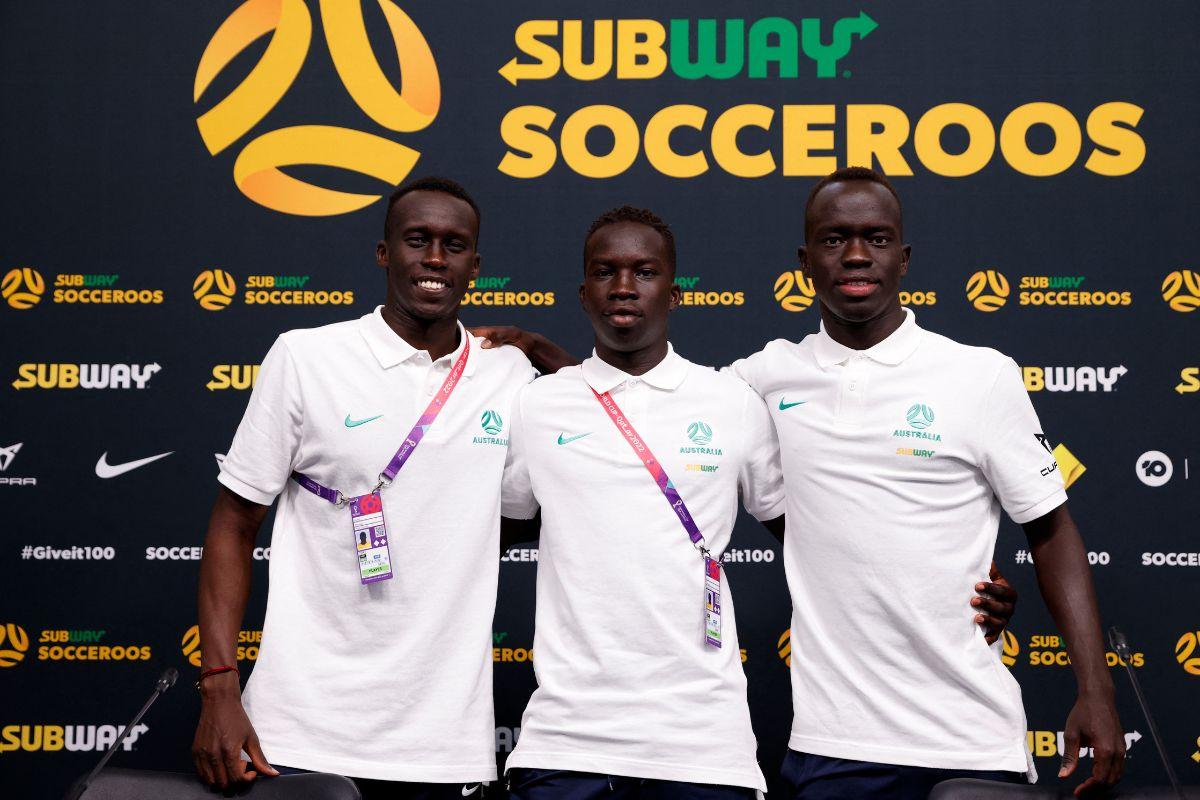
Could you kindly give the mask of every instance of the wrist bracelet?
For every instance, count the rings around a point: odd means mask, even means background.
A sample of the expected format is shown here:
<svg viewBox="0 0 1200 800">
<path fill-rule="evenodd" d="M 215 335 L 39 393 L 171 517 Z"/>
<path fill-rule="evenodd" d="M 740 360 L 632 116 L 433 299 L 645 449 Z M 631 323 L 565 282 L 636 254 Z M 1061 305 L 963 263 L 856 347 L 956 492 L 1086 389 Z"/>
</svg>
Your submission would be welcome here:
<svg viewBox="0 0 1200 800">
<path fill-rule="evenodd" d="M 240 679 L 240 672 L 236 666 L 230 665 L 221 665 L 201 672 L 195 684 L 196 688 L 200 690 L 200 685 L 203 680 L 214 675 L 230 672 L 237 673 Z"/>
</svg>

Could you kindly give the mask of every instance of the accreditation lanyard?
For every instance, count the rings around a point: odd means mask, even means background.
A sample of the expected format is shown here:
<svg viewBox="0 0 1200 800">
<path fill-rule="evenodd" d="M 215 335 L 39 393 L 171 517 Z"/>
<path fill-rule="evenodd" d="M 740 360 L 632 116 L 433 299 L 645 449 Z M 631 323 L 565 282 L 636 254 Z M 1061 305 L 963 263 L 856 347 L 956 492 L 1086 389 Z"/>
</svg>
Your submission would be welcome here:
<svg viewBox="0 0 1200 800">
<path fill-rule="evenodd" d="M 695 548 L 703 555 L 705 584 L 705 644 L 719 649 L 721 645 L 721 618 L 720 599 L 721 593 L 720 564 L 706 548 L 703 536 L 678 491 L 665 472 L 662 464 L 653 455 L 645 441 L 641 438 L 608 391 L 602 394 L 592 389 L 593 393 L 624 438 L 642 461 L 676 515 Z"/>
<path fill-rule="evenodd" d="M 371 491 L 363 495 L 348 497 L 339 490 L 327 487 L 298 471 L 293 471 L 291 477 L 303 488 L 340 508 L 349 506 L 355 547 L 358 555 L 361 583 L 365 585 L 391 579 L 393 575 L 383 514 L 381 490 L 391 484 L 424 437 L 455 389 L 466 367 L 470 346 L 469 336 L 464 336 L 464 347 L 438 391 L 383 471 L 379 474 L 379 480 Z"/>
</svg>

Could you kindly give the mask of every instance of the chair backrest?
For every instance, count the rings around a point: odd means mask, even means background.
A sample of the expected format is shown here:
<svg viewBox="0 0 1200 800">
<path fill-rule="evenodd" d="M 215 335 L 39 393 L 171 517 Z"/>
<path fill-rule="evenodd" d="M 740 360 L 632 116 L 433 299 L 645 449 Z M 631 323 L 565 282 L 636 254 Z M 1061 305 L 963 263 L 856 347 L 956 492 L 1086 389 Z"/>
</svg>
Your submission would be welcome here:
<svg viewBox="0 0 1200 800">
<path fill-rule="evenodd" d="M 1055 800 L 1073 798 L 1071 785 L 1065 785 L 1061 788 L 1045 786 L 1010 784 L 971 779 L 955 779 L 939 783 L 930 794 L 929 800 Z M 1117 790 L 1110 796 L 1119 800 L 1177 800 L 1177 796 L 1171 788 L 1149 787 L 1124 789 L 1118 786 Z M 1189 800 L 1200 800 L 1200 788 L 1184 788 L 1185 797 Z"/>
<path fill-rule="evenodd" d="M 114 769 L 107 769 L 91 783 L 80 800 L 212 800 L 216 795 L 192 773 Z M 312 773 L 258 779 L 233 795 L 258 800 L 361 800 L 361 795 L 352 780 L 339 775 Z"/>
</svg>

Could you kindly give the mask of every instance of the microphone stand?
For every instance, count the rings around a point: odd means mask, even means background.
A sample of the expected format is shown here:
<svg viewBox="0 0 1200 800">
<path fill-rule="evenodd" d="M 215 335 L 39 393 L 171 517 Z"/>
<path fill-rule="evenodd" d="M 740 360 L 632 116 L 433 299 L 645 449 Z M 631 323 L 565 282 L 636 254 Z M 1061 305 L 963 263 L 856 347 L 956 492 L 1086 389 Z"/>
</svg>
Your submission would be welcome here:
<svg viewBox="0 0 1200 800">
<path fill-rule="evenodd" d="M 1133 668 L 1129 645 L 1124 634 L 1114 626 L 1109 629 L 1109 641 L 1114 650 L 1123 662 L 1132 685 L 1138 702 L 1149 726 L 1153 739 L 1170 782 L 1179 800 L 1186 800 L 1177 776 L 1169 760 L 1157 726 L 1152 716 Z"/>
<path fill-rule="evenodd" d="M 93 779 L 99 774 L 125 739 L 134 726 L 138 724 L 154 702 L 176 682 L 179 672 L 174 668 L 167 668 L 158 679 L 154 690 L 141 709 L 129 724 L 127 724 L 96 766 L 81 782 L 77 783 L 68 796 L 67 800 L 78 800 L 84 793 Z"/>
</svg>

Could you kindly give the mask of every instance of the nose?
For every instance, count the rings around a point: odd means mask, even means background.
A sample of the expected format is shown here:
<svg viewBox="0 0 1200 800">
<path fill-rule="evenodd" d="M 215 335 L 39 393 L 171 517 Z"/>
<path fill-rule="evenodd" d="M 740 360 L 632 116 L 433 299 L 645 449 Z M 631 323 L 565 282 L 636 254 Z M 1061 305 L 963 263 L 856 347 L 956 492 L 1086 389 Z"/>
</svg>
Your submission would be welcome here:
<svg viewBox="0 0 1200 800">
<path fill-rule="evenodd" d="M 447 266 L 447 254 L 443 244 L 437 239 L 431 241 L 428 247 L 425 251 L 421 260 L 422 265 L 431 269 L 445 269 Z"/>
<path fill-rule="evenodd" d="M 870 267 L 873 262 L 870 251 L 865 240 L 860 237 L 853 237 L 848 240 L 842 253 L 842 263 L 845 268 L 861 268 Z"/>
<path fill-rule="evenodd" d="M 609 297 L 612 299 L 636 299 L 638 296 L 636 285 L 636 278 L 632 271 L 622 270 L 618 272 L 610 286 Z"/>
</svg>

